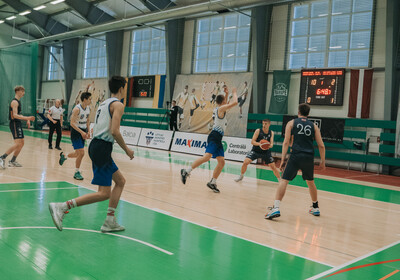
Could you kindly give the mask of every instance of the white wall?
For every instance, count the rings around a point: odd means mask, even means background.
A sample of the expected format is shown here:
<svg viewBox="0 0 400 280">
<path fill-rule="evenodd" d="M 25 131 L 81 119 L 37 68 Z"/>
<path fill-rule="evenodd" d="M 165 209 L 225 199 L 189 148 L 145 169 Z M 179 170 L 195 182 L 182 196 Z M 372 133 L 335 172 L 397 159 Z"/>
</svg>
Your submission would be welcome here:
<svg viewBox="0 0 400 280">
<path fill-rule="evenodd" d="M 193 40 L 195 25 L 196 20 L 187 20 L 185 23 L 184 35 L 183 42 L 183 47 L 182 60 L 181 73 L 184 74 L 190 74 L 192 73 L 191 69 L 192 67 L 193 53 Z"/>
<path fill-rule="evenodd" d="M 42 89 L 41 99 L 65 99 L 65 85 L 63 81 L 62 82 L 58 81 L 47 81 L 42 83 L 42 86 L 41 91 Z M 70 100 L 66 100 L 67 104 Z"/>
</svg>

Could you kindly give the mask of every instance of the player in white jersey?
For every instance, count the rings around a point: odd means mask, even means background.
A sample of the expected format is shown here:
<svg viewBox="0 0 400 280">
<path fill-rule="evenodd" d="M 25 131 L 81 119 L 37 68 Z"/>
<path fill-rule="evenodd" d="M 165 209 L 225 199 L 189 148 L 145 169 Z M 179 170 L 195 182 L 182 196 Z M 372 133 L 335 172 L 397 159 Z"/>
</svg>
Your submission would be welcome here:
<svg viewBox="0 0 400 280">
<path fill-rule="evenodd" d="M 233 95 L 233 102 L 228 105 L 224 95 L 218 95 L 216 98 L 217 107 L 214 110 L 213 116 L 214 120 L 214 124 L 211 132 L 208 137 L 207 142 L 207 147 L 204 155 L 191 164 L 191 166 L 187 169 L 181 169 L 181 177 L 183 184 L 185 184 L 188 176 L 190 175 L 191 171 L 199 166 L 204 163 L 209 161 L 211 157 L 216 158 L 218 163 L 214 170 L 213 175 L 211 181 L 207 183 L 207 187 L 208 187 L 216 193 L 220 192 L 217 186 L 216 181 L 222 170 L 225 164 L 224 155 L 224 149 L 222 143 L 222 139 L 227 125 L 226 112 L 230 109 L 237 105 L 237 96 L 235 87 L 232 91 Z"/>
<path fill-rule="evenodd" d="M 120 132 L 120 123 L 124 110 L 124 105 L 120 101 L 124 96 L 124 89 L 126 82 L 124 78 L 119 76 L 114 76 L 109 81 L 109 86 L 111 94 L 110 98 L 101 103 L 97 111 L 93 131 L 93 139 L 89 146 L 89 155 L 92 161 L 92 167 L 94 175 L 92 183 L 99 186 L 97 193 L 90 193 L 62 203 L 50 203 L 49 208 L 53 221 L 59 231 L 63 228 L 62 222 L 66 211 L 72 208 L 106 200 L 109 199 L 109 205 L 106 219 L 101 229 L 102 232 L 108 232 L 123 231 L 125 228 L 117 223 L 115 215 L 116 208 L 120 199 L 125 183 L 125 179 L 114 162 L 111 156 L 114 140 L 115 140 L 131 160 L 134 156 L 133 151 L 128 148 Z M 116 182 L 114 188 L 111 190 L 112 181 Z"/>
<path fill-rule="evenodd" d="M 75 152 L 69 153 L 66 158 L 63 152 L 60 153 L 59 165 L 63 165 L 63 164 L 67 158 L 76 158 L 75 164 L 76 170 L 75 169 L 74 179 L 80 180 L 84 179 L 81 174 L 79 169 L 83 158 L 84 154 L 85 139 L 88 139 L 90 135 L 89 131 L 90 127 L 90 121 L 89 117 L 90 113 L 90 106 L 92 99 L 90 92 L 84 92 L 80 95 L 81 103 L 74 107 L 72 111 L 71 118 L 71 142 Z"/>
<path fill-rule="evenodd" d="M 178 127 L 181 128 L 184 117 L 184 107 L 188 99 L 189 94 L 188 93 L 188 85 L 186 85 L 183 92 L 179 93 L 175 99 L 178 107 L 178 115 L 179 113 L 178 122 L 179 122 Z"/>
</svg>

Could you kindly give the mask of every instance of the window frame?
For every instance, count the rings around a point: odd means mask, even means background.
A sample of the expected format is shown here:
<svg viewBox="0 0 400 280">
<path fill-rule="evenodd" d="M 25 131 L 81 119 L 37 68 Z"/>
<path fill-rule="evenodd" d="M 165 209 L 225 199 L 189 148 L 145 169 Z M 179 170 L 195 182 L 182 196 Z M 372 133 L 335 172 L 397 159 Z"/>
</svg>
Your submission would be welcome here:
<svg viewBox="0 0 400 280">
<path fill-rule="evenodd" d="M 47 49 L 48 53 L 47 60 L 47 64 L 46 81 L 51 81 L 64 80 L 65 78 L 65 73 L 63 69 L 64 68 L 63 49 L 62 47 L 55 47 L 51 46 Z M 58 48 L 60 49 L 60 53 L 59 55 L 55 54 L 52 50 L 54 47 L 54 49 Z M 55 65 L 56 66 L 56 70 L 51 70 L 51 65 Z M 56 58 L 55 60 L 53 56 L 53 54 Z M 56 60 L 57 58 L 58 62 Z M 61 63 L 62 67 L 60 65 Z"/>
<path fill-rule="evenodd" d="M 108 60 L 107 53 L 106 38 L 105 34 L 100 36 L 92 37 L 88 38 L 84 40 L 83 54 L 82 65 L 82 79 L 86 79 L 107 78 L 108 76 Z M 105 56 L 99 56 L 101 48 L 103 47 L 89 48 L 88 49 L 88 44 L 89 40 L 99 40 L 103 42 L 104 42 L 104 50 Z M 98 49 L 98 51 L 97 56 L 93 57 L 87 57 L 87 50 L 92 50 L 94 49 Z M 96 67 L 84 67 L 86 66 L 88 62 L 87 60 L 93 60 L 93 58 L 96 62 Z M 89 75 L 85 76 L 87 70 L 90 74 L 90 71 L 94 69 L 95 69 L 96 74 L 93 76 Z M 102 59 L 105 58 L 105 66 L 103 67 L 99 67 L 100 63 L 99 63 L 101 59 Z M 104 72 L 104 76 L 99 74 L 99 72 L 103 70 Z"/>
<path fill-rule="evenodd" d="M 340 67 L 345 68 L 366 68 L 371 67 L 372 63 L 373 41 L 374 37 L 375 15 L 375 0 L 371 0 L 371 10 L 365 11 L 354 11 L 354 0 L 350 0 L 350 12 L 342 13 L 340 15 L 349 15 L 349 25 L 346 31 L 340 31 L 332 32 L 332 21 L 334 16 L 333 11 L 333 6 L 334 0 L 327 0 L 328 4 L 328 14 L 326 15 L 327 21 L 325 33 L 321 33 L 326 37 L 326 41 L 324 51 L 324 64 L 320 66 L 308 66 L 309 60 L 309 54 L 313 53 L 310 49 L 310 37 L 316 36 L 311 33 L 311 20 L 319 18 L 317 17 L 312 17 L 311 12 L 313 3 L 322 2 L 322 1 L 315 0 L 313 1 L 308 1 L 305 3 L 300 3 L 292 4 L 290 8 L 290 19 L 289 17 L 288 22 L 287 59 L 285 62 L 285 68 L 293 70 L 298 70 L 304 68 L 336 68 Z M 371 13 L 371 17 L 370 20 L 371 24 L 369 29 L 360 29 L 352 30 L 353 16 L 366 13 Z M 352 51 L 362 51 L 364 50 L 368 50 L 368 60 L 366 65 L 361 65 L 354 66 L 350 65 L 350 55 Z M 351 48 L 352 35 L 357 33 L 369 31 L 369 42 L 367 43 L 365 48 Z M 347 34 L 347 47 L 336 51 L 330 47 L 332 36 L 336 34 Z M 308 32 L 304 35 L 293 36 L 293 23 L 302 20 L 308 20 Z M 292 39 L 297 38 L 302 38 L 307 37 L 306 51 L 302 52 L 291 52 L 292 46 Z M 329 61 L 330 55 L 335 53 L 346 52 L 346 65 L 338 64 L 329 66 Z M 303 66 L 299 68 L 291 67 L 291 57 L 296 54 L 305 54 L 305 62 Z M 308 16 L 296 19 L 294 18 L 295 14 L 295 7 L 306 4 L 308 7 Z"/>
</svg>

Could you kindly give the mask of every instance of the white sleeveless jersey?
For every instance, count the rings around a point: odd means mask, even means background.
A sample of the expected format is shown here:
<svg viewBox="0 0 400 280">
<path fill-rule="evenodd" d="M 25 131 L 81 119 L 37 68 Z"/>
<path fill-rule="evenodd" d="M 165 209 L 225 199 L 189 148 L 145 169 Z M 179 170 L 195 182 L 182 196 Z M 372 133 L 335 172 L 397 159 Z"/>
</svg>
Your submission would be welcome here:
<svg viewBox="0 0 400 280">
<path fill-rule="evenodd" d="M 82 129 L 87 129 L 87 120 L 90 114 L 90 108 L 88 105 L 84 110 L 81 104 L 78 104 L 77 107 L 79 108 L 78 121 L 78 127 Z"/>
<path fill-rule="evenodd" d="M 214 124 L 212 130 L 216 131 L 223 135 L 224 135 L 224 132 L 227 126 L 226 112 L 224 113 L 224 117 L 222 118 L 221 119 L 218 115 L 218 108 L 219 107 L 215 108 L 213 112 L 213 116 Z"/>
<path fill-rule="evenodd" d="M 111 133 L 111 121 L 110 104 L 116 101 L 120 101 L 117 98 L 113 97 L 102 102 L 97 110 L 95 118 L 95 123 L 93 129 L 93 138 L 98 139 L 100 139 L 109 142 L 114 142 L 114 138 Z"/>
</svg>

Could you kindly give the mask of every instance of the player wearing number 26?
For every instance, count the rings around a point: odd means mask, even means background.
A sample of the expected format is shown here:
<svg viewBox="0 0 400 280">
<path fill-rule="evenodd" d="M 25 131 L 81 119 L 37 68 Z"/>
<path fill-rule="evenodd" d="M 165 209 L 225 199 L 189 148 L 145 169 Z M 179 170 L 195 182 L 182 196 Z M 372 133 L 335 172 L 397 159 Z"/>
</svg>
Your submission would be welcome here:
<svg viewBox="0 0 400 280">
<path fill-rule="evenodd" d="M 269 212 L 265 216 L 266 219 L 272 219 L 280 216 L 280 203 L 284 196 L 288 183 L 296 177 L 298 170 L 302 170 L 302 177 L 307 183 L 312 201 L 312 205 L 308 213 L 318 217 L 320 214 L 317 198 L 317 189 L 314 182 L 314 148 L 313 141 L 315 140 L 318 145 L 321 160 L 320 165 L 321 169 L 325 169 L 325 148 L 319 128 L 307 118 L 310 111 L 310 106 L 307 104 L 299 104 L 298 118 L 297 118 L 288 122 L 285 129 L 285 137 L 282 148 L 282 153 L 281 170 L 284 165 L 284 162 L 289 145 L 290 142 L 293 141 L 292 148 L 292 152 L 289 159 L 280 181 L 279 186 L 276 192 L 274 206 L 269 208 Z"/>
</svg>

